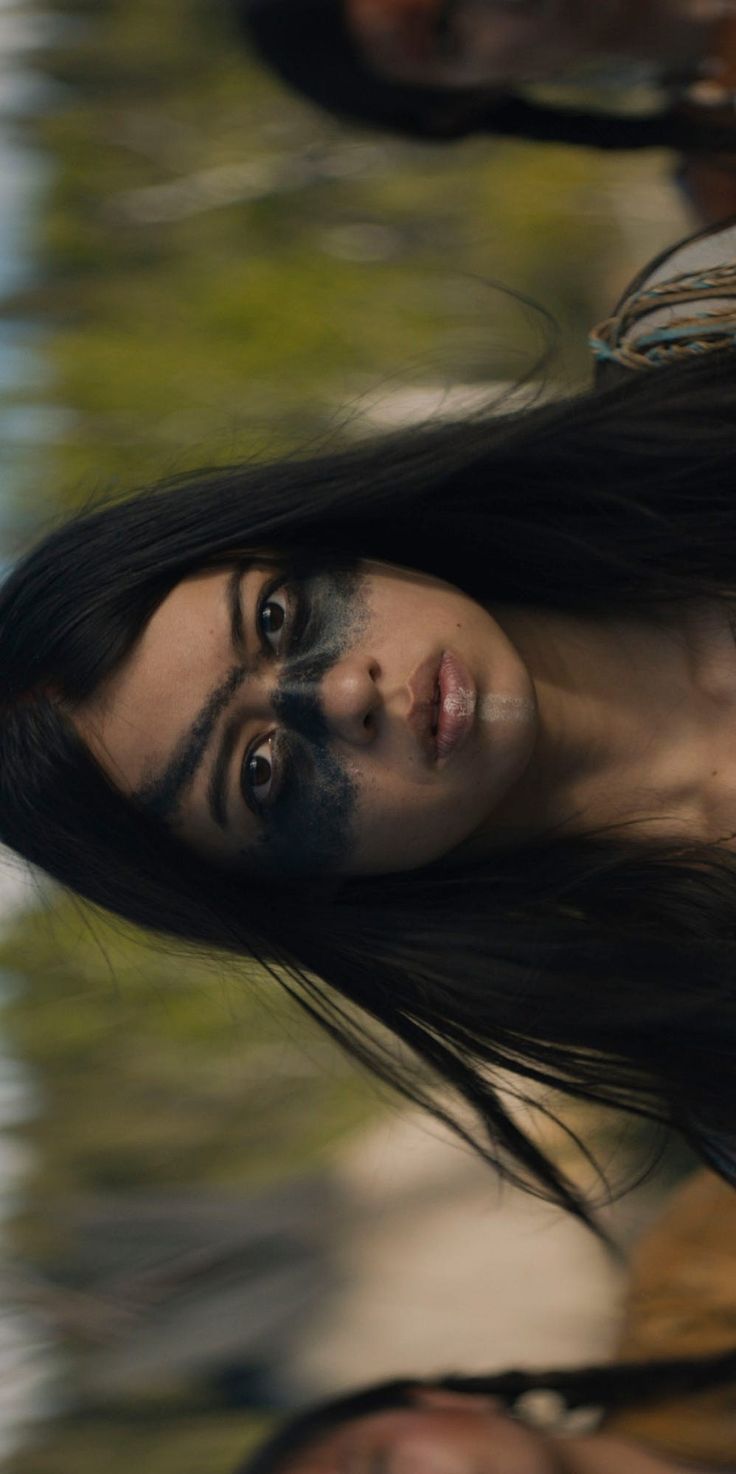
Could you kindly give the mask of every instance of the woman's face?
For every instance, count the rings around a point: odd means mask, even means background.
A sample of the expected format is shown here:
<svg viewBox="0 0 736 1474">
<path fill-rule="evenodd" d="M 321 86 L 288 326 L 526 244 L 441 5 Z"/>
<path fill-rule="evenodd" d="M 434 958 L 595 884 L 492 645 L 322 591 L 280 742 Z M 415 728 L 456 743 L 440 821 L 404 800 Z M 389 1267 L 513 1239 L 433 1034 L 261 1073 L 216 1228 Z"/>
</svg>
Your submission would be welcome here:
<svg viewBox="0 0 736 1474">
<path fill-rule="evenodd" d="M 154 613 L 137 645 L 118 671 L 75 718 L 83 737 L 117 786 L 165 822 L 196 851 L 226 865 L 283 874 L 367 874 L 412 869 L 470 845 L 527 769 L 537 734 L 537 710 L 531 678 L 519 654 L 491 614 L 461 591 L 436 579 L 379 564 L 361 564 L 353 571 L 294 567 L 266 558 L 201 573 L 178 584 Z"/>
<path fill-rule="evenodd" d="M 346 0 L 348 24 L 369 63 L 383 76 L 416 84 L 455 87 L 505 86 L 574 75 L 579 68 L 616 59 L 693 62 L 692 46 L 699 32 L 695 4 L 687 0 Z"/>
<path fill-rule="evenodd" d="M 336 1429 L 295 1459 L 285 1474 L 556 1474 L 562 1466 L 550 1441 L 521 1426 L 489 1399 L 427 1391 L 418 1392 L 416 1406 L 357 1418 Z"/>
</svg>

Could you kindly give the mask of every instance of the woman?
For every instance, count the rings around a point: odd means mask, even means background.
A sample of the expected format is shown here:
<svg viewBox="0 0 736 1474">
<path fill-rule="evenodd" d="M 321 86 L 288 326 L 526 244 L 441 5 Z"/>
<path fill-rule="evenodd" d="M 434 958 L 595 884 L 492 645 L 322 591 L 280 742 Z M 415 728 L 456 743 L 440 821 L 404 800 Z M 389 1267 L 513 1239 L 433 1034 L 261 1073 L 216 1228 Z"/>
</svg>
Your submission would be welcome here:
<svg viewBox="0 0 736 1474">
<path fill-rule="evenodd" d="M 562 0 L 544 5 L 531 0 L 237 0 L 237 16 L 250 42 L 287 84 L 343 118 L 429 139 L 450 140 L 478 132 L 615 149 L 669 147 L 682 154 L 684 179 L 705 222 L 736 212 L 736 138 L 733 100 L 736 89 L 736 14 L 732 0 L 598 0 L 593 4 Z"/>
<path fill-rule="evenodd" d="M 476 423 L 426 430 L 314 459 L 212 472 L 86 514 L 51 534 L 18 566 L 0 593 L 0 838 L 78 894 L 155 933 L 261 962 L 359 1058 L 474 1139 L 490 1161 L 586 1218 L 587 1208 L 506 1102 L 550 1086 L 670 1124 L 730 1178 L 736 1177 L 736 796 L 732 737 L 736 706 L 732 611 L 736 533 L 736 361 L 729 351 L 730 266 L 717 279 L 727 305 L 709 342 L 663 328 L 675 366 L 627 372 L 609 389 Z M 609 365 L 631 359 L 628 319 L 598 334 Z M 712 288 L 713 270 L 686 293 L 687 313 Z M 475 1114 L 480 1133 L 448 1103 L 448 1093 Z"/>
<path fill-rule="evenodd" d="M 445 1378 L 430 1383 L 404 1379 L 348 1395 L 296 1416 L 244 1463 L 240 1474 L 328 1474 L 348 1468 L 390 1469 L 393 1474 L 464 1474 L 631 1474 L 676 1474 L 677 1470 L 733 1469 L 736 1462 L 736 1353 L 734 1349 L 736 1198 L 723 1183 L 704 1171 L 689 1179 L 636 1249 L 632 1264 L 619 1364 L 577 1370 Z"/>
<path fill-rule="evenodd" d="M 661 1394 L 689 1392 L 694 1385 L 733 1384 L 736 1352 L 726 1357 L 702 1362 L 671 1362 L 584 1369 L 579 1372 L 452 1377 L 428 1383 L 406 1380 L 378 1385 L 316 1407 L 296 1418 L 241 1466 L 239 1474 L 338 1474 L 349 1469 L 389 1470 L 393 1474 L 554 1474 L 706 1474 L 705 1469 L 733 1470 L 733 1462 L 684 1461 L 624 1433 L 582 1432 L 593 1419 L 583 1414 L 646 1406 Z"/>
</svg>

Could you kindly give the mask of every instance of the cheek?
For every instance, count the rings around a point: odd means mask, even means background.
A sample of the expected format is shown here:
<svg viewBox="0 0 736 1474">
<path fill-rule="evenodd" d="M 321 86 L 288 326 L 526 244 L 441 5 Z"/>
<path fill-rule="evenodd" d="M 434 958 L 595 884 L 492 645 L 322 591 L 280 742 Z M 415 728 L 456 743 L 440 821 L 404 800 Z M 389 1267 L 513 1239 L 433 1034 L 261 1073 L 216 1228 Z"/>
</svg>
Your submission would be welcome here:
<svg viewBox="0 0 736 1474">
<path fill-rule="evenodd" d="M 489 823 L 492 828 L 494 811 L 508 798 L 513 809 L 513 790 L 533 759 L 537 730 L 536 704 L 530 699 L 510 713 L 490 707 L 489 720 L 480 720 L 460 761 L 427 775 L 409 764 L 378 766 L 355 771 L 356 807 L 353 828 L 354 841 L 346 868 L 352 874 L 375 874 L 405 870 L 436 862 L 459 847 Z"/>
<path fill-rule="evenodd" d="M 356 874 L 377 874 L 416 868 L 436 861 L 455 848 L 475 830 L 479 821 L 477 797 L 470 784 L 464 784 L 460 793 L 440 783 L 422 784 L 385 773 L 358 781 L 358 799 L 353 830 L 355 842 L 350 855 L 349 872 Z"/>
</svg>

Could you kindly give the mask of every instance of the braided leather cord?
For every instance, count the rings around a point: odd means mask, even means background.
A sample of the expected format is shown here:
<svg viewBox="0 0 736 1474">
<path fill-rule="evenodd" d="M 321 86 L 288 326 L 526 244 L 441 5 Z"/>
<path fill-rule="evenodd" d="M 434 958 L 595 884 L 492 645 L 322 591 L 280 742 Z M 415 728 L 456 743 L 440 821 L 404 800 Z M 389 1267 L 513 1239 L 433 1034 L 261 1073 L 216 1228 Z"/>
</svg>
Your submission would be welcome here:
<svg viewBox="0 0 736 1474">
<path fill-rule="evenodd" d="M 682 274 L 670 280 L 644 287 L 627 298 L 618 311 L 593 329 L 588 340 L 594 357 L 603 362 L 614 362 L 628 369 L 655 368 L 697 355 L 736 347 L 736 262 L 701 271 Z M 664 308 L 688 307 L 695 308 L 715 299 L 725 304 L 711 310 L 705 306 L 684 315 L 676 321 L 653 326 L 649 330 L 635 331 L 649 315 Z"/>
</svg>

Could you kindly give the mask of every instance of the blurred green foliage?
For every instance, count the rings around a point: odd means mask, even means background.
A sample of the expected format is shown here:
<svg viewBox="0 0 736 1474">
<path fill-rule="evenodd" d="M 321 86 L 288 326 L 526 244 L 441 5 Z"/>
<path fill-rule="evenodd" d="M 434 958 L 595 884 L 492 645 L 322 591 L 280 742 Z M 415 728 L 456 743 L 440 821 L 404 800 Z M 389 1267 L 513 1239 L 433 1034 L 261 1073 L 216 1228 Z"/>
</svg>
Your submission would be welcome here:
<svg viewBox="0 0 736 1474">
<path fill-rule="evenodd" d="M 545 339 L 542 318 L 496 284 L 543 304 L 560 323 L 559 374 L 569 383 L 586 378 L 585 332 L 634 268 L 672 234 L 676 208 L 659 160 L 604 160 L 579 152 L 477 140 L 445 150 L 349 131 L 284 94 L 242 50 L 222 0 L 40 0 L 37 10 L 58 19 L 58 33 L 38 62 L 57 85 L 53 103 L 30 127 L 53 169 L 39 227 L 37 284 L 5 309 L 41 322 L 49 380 L 26 395 L 66 412 L 45 446 L 34 496 L 16 510 L 22 534 L 90 496 L 193 466 L 270 453 L 351 428 L 367 397 L 390 400 L 402 387 L 514 378 L 531 364 Z M 19 1131 L 33 1152 L 16 1239 L 29 1265 L 51 1274 L 65 1253 L 63 1214 L 75 1195 L 189 1186 L 251 1188 L 326 1161 L 333 1143 L 378 1105 L 377 1098 L 270 983 L 239 970 L 170 956 L 59 899 L 14 923 L 2 946 L 2 961 L 16 982 L 2 1020 L 7 1045 L 28 1066 L 39 1092 L 39 1110 Z M 164 1408 L 141 1419 L 80 1413 L 49 1427 L 38 1446 L 13 1461 L 13 1474 L 192 1473 L 229 1469 L 248 1436 L 245 1419 Z"/>
<path fill-rule="evenodd" d="M 95 0 L 88 4 L 40 6 L 65 18 L 56 42 L 41 62 L 60 88 L 58 104 L 38 122 L 36 134 L 55 165 L 39 243 L 43 280 L 27 305 L 52 329 L 46 349 L 53 372 L 51 395 L 72 414 L 38 497 L 56 505 L 197 463 L 274 450 L 331 426 L 338 406 L 384 384 L 387 395 L 401 382 L 450 382 L 516 376 L 540 348 L 541 327 L 531 312 L 496 288 L 496 282 L 541 302 L 560 321 L 566 371 L 579 379 L 587 373 L 584 332 L 609 299 L 608 277 L 628 251 L 627 234 L 613 206 L 625 180 L 645 192 L 652 165 L 597 159 L 580 151 L 474 141 L 450 148 L 414 145 L 347 130 L 287 95 L 248 58 L 234 35 L 227 0 Z"/>
<path fill-rule="evenodd" d="M 266 1431 L 266 1420 L 216 1412 L 197 1417 L 185 1414 L 178 1418 L 150 1416 L 138 1419 L 129 1413 L 119 1416 L 96 1416 L 59 1421 L 52 1438 L 34 1445 L 27 1454 L 13 1461 L 8 1474 L 93 1474 L 195 1474 L 233 1474 L 262 1429 Z"/>
<path fill-rule="evenodd" d="M 19 982 L 3 1009 L 3 1030 L 42 1086 L 42 1107 L 28 1128 L 43 1168 L 28 1184 L 26 1224 L 36 1223 L 35 1245 L 53 1260 L 57 1247 L 57 1229 L 47 1216 L 49 1199 L 83 1192 L 140 1191 L 204 1182 L 214 1187 L 265 1186 L 326 1159 L 330 1146 L 376 1105 L 373 1085 L 359 1084 L 346 1060 L 305 1022 L 276 982 L 245 966 L 204 961 L 157 947 L 87 914 L 73 902 L 59 902 L 51 912 L 16 924 L 2 948 L 3 964 Z"/>
</svg>

